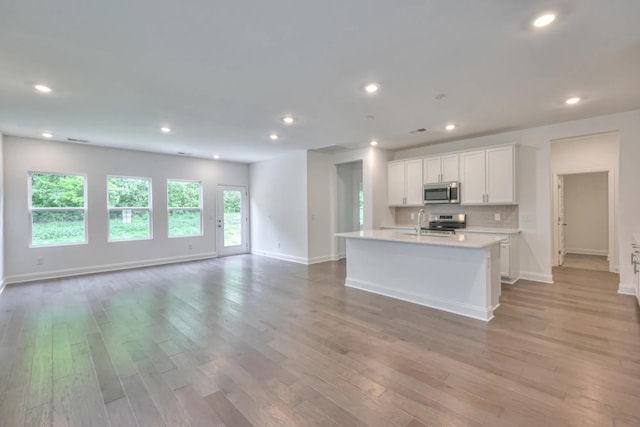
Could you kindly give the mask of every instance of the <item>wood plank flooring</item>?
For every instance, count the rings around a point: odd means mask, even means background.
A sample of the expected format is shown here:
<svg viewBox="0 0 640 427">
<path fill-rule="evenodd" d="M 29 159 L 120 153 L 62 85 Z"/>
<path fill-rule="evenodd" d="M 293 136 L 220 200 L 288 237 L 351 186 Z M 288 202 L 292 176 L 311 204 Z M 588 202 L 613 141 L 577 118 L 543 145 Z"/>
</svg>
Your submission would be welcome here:
<svg viewBox="0 0 640 427">
<path fill-rule="evenodd" d="M 640 312 L 633 297 L 617 295 L 617 274 L 568 268 L 556 269 L 554 286 L 522 282 L 513 286 L 505 285 L 495 320 L 486 323 L 344 287 L 345 267 L 343 261 L 306 266 L 248 255 L 206 261 L 9 286 L 0 297 L 0 425 L 5 426 L 374 426 L 640 426 Z"/>
<path fill-rule="evenodd" d="M 604 271 L 609 271 L 609 263 L 606 256 L 575 254 L 567 253 L 564 258 L 564 262 L 563 267 L 579 268 L 582 269 Z"/>
</svg>

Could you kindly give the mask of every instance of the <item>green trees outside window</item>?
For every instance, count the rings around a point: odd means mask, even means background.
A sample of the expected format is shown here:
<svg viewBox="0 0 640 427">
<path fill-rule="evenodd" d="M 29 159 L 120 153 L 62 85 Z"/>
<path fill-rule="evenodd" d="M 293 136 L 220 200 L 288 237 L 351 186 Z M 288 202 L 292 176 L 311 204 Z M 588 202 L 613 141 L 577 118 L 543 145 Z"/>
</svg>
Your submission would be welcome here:
<svg viewBox="0 0 640 427">
<path fill-rule="evenodd" d="M 31 223 L 31 246 L 56 245 L 86 243 L 86 180 L 84 176 L 78 175 L 52 173 L 30 172 L 30 184 L 29 188 Z"/>
<path fill-rule="evenodd" d="M 196 181 L 168 180 L 167 184 L 168 200 L 168 229 L 169 237 L 197 236 L 202 234 L 202 215 L 201 192 L 201 182 Z"/>
<path fill-rule="evenodd" d="M 107 177 L 108 193 L 109 225 L 109 240 L 113 241 L 120 240 L 151 239 L 150 212 L 150 197 L 151 182 L 149 178 Z"/>
</svg>

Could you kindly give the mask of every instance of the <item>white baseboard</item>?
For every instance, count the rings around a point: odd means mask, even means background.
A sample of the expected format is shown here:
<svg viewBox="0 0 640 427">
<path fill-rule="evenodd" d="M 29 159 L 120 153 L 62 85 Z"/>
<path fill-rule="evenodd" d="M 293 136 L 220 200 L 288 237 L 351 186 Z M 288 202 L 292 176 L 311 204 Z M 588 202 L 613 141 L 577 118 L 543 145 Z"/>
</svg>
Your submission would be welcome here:
<svg viewBox="0 0 640 427">
<path fill-rule="evenodd" d="M 609 252 L 606 250 L 601 250 L 585 248 L 567 248 L 566 253 L 570 254 L 589 255 L 604 256 L 608 256 Z"/>
<path fill-rule="evenodd" d="M 553 277 L 551 274 L 547 274 L 528 272 L 520 271 L 520 279 L 537 282 L 549 284 L 553 284 Z"/>
<path fill-rule="evenodd" d="M 317 257 L 309 258 L 308 263 L 309 265 L 314 264 L 316 264 L 331 261 L 336 261 L 340 258 L 330 255 L 324 255 L 326 256 L 321 256 Z"/>
<path fill-rule="evenodd" d="M 401 300 L 469 317 L 488 322 L 494 317 L 493 312 L 497 307 L 484 307 L 467 304 L 463 304 L 453 301 L 421 295 L 417 295 L 396 289 L 389 288 L 373 283 L 347 277 L 345 281 L 345 286 L 369 292 L 376 294 Z"/>
<path fill-rule="evenodd" d="M 261 250 L 252 250 L 251 253 L 255 255 L 258 255 L 270 258 L 302 264 L 307 265 L 308 263 L 308 259 L 303 257 L 293 256 L 285 254 Z"/>
<path fill-rule="evenodd" d="M 635 296 L 636 295 L 635 288 L 633 284 L 627 284 L 619 283 L 618 294 L 629 295 Z"/>
<path fill-rule="evenodd" d="M 300 264 L 309 265 L 330 261 L 335 261 L 339 259 L 331 255 L 320 256 L 311 258 L 307 258 L 303 257 L 293 256 L 285 254 L 261 250 L 252 250 L 251 252 L 252 254 L 280 260 L 292 262 Z"/>
<path fill-rule="evenodd" d="M 153 266 L 176 263 L 209 259 L 218 257 L 216 252 L 212 253 L 207 253 L 194 255 L 159 258 L 141 261 L 137 261 L 100 265 L 76 268 L 46 271 L 42 272 L 22 274 L 6 277 L 6 284 L 30 282 L 34 281 L 90 274 L 113 271 Z"/>
<path fill-rule="evenodd" d="M 506 284 L 512 285 L 516 283 L 520 278 L 508 278 L 503 276 L 502 278 L 501 276 L 501 283 Z"/>
</svg>

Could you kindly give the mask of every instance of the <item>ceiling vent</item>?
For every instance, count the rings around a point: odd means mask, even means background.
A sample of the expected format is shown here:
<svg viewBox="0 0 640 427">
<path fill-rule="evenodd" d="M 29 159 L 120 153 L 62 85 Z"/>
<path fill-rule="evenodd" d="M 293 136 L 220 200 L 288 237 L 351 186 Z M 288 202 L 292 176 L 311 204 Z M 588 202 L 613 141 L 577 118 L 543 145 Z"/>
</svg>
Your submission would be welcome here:
<svg viewBox="0 0 640 427">
<path fill-rule="evenodd" d="M 89 141 L 85 139 L 71 138 L 67 138 L 67 141 L 77 143 L 88 143 Z"/>
<path fill-rule="evenodd" d="M 321 148 L 320 148 L 313 150 L 319 152 L 327 154 L 333 154 L 345 151 L 347 151 L 352 149 L 353 148 L 349 146 L 335 145 L 332 145 Z"/>
<path fill-rule="evenodd" d="M 420 129 L 413 130 L 408 133 L 413 134 L 414 134 L 426 132 L 428 130 L 425 128 L 418 128 Z"/>
</svg>

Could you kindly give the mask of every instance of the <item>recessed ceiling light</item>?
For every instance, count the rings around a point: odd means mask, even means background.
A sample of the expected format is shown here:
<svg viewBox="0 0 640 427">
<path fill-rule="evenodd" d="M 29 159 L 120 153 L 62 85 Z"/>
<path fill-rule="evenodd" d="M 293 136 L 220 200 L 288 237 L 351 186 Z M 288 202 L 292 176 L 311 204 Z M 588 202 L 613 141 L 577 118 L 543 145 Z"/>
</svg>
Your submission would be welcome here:
<svg viewBox="0 0 640 427">
<path fill-rule="evenodd" d="M 39 84 L 37 84 L 33 87 L 38 91 L 44 93 L 48 93 L 52 92 L 52 89 L 47 86 Z"/>
<path fill-rule="evenodd" d="M 271 134 L 269 135 L 271 136 L 269 136 L 271 140 L 276 140 L 280 137 L 277 134 L 273 133 Z"/>
<path fill-rule="evenodd" d="M 214 154 L 213 157 L 214 159 L 218 159 L 221 157 L 217 154 Z"/>
<path fill-rule="evenodd" d="M 533 26 L 537 28 L 540 28 L 545 27 L 552 23 L 556 19 L 556 15 L 551 13 L 546 13 L 536 18 L 533 22 Z"/>
<path fill-rule="evenodd" d="M 380 88 L 380 86 L 378 83 L 372 82 L 371 83 L 367 83 L 364 87 L 364 90 L 368 93 L 372 94 L 377 92 Z"/>
<path fill-rule="evenodd" d="M 371 140 L 370 143 L 371 146 L 376 146 L 378 145 L 378 141 L 374 140 Z"/>
<path fill-rule="evenodd" d="M 171 128 L 165 126 L 160 128 L 161 132 L 165 133 L 169 133 L 171 132 Z"/>
<path fill-rule="evenodd" d="M 573 105 L 576 104 L 581 101 L 581 98 L 577 97 L 573 97 L 566 100 L 565 103 L 569 105 Z"/>
<path fill-rule="evenodd" d="M 448 131 L 451 131 L 455 129 L 456 127 L 456 125 L 454 124 L 449 124 L 444 128 Z"/>
<path fill-rule="evenodd" d="M 282 118 L 282 121 L 286 124 L 292 124 L 294 122 L 294 118 L 291 116 L 286 116 Z"/>
<path fill-rule="evenodd" d="M 42 135 L 45 138 L 52 138 L 53 135 L 51 133 L 47 132 L 43 132 Z"/>
</svg>

